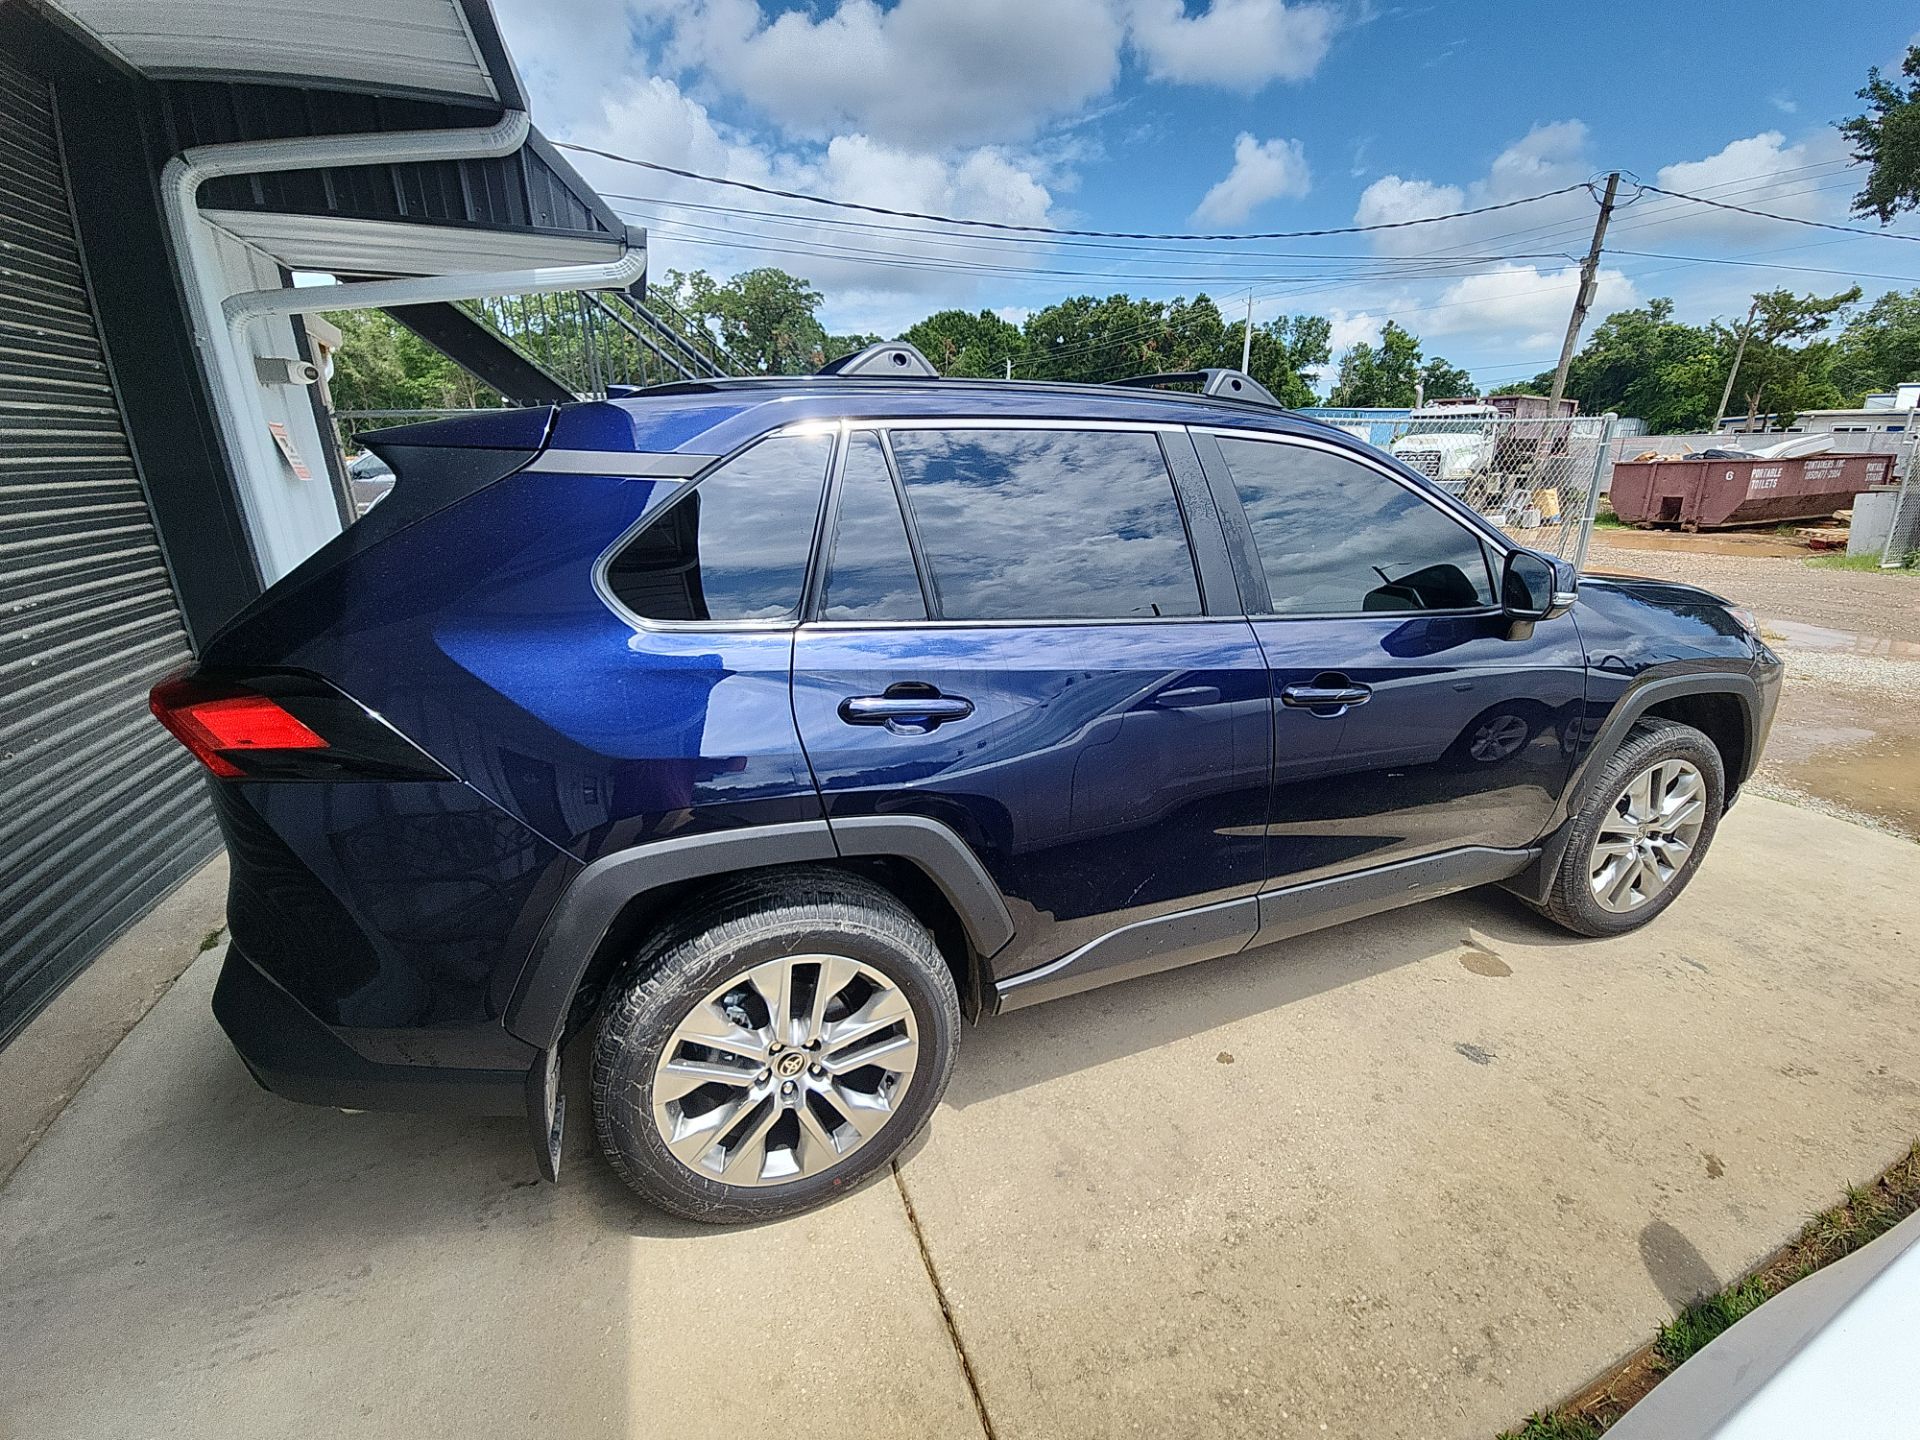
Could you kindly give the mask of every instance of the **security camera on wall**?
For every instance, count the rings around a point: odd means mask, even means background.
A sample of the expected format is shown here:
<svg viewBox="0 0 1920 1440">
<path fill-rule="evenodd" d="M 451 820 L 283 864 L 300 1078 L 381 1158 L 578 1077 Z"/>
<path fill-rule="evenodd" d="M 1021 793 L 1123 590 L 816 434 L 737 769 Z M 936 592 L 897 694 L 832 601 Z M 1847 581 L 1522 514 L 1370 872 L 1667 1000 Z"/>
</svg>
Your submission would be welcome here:
<svg viewBox="0 0 1920 1440">
<path fill-rule="evenodd" d="M 269 356 L 255 358 L 255 368 L 262 384 L 282 386 L 308 386 L 318 383 L 320 376 L 319 368 L 308 361 L 292 357 Z"/>
</svg>

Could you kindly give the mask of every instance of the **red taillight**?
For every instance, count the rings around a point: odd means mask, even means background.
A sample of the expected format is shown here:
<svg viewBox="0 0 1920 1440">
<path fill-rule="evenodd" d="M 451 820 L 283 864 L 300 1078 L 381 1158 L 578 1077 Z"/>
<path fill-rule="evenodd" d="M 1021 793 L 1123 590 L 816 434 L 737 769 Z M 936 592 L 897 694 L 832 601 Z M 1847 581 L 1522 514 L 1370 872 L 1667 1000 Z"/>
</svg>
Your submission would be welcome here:
<svg viewBox="0 0 1920 1440">
<path fill-rule="evenodd" d="M 283 751 L 327 749 L 328 742 L 269 697 L 228 685 L 208 683 L 182 674 L 158 683 L 149 694 L 152 713 L 190 752 L 218 777 L 235 778 L 247 773 L 226 756 L 228 751 Z"/>
</svg>

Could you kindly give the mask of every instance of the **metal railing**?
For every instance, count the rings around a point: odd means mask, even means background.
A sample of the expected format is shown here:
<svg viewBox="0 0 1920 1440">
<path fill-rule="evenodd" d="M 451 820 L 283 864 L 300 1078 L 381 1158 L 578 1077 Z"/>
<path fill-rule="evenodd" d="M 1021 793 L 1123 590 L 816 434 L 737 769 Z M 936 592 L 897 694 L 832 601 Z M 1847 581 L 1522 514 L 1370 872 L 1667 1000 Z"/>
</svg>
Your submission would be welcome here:
<svg viewBox="0 0 1920 1440">
<path fill-rule="evenodd" d="M 1612 433 L 1617 418 L 1611 413 L 1599 416 L 1523 418 L 1445 416 L 1410 418 L 1393 422 L 1381 447 L 1473 507 L 1522 545 L 1580 564 L 1586 557 L 1600 495 L 1612 465 Z"/>
<path fill-rule="evenodd" d="M 748 373 L 699 323 L 661 296 L 641 300 L 625 290 L 494 297 L 463 302 L 470 313 L 584 399 L 604 397 L 613 385 L 644 385 L 673 380 L 700 380 Z"/>
</svg>

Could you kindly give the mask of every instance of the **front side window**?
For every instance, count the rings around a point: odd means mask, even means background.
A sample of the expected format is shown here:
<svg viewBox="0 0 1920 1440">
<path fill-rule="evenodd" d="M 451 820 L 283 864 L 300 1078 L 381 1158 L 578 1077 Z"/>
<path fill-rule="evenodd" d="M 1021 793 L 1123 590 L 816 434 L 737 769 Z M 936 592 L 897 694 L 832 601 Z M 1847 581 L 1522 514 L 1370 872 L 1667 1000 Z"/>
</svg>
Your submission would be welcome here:
<svg viewBox="0 0 1920 1440">
<path fill-rule="evenodd" d="M 1311 446 L 1220 437 L 1219 444 L 1245 509 L 1270 592 L 1273 613 L 1326 615 L 1382 611 L 1470 609 L 1490 605 L 1493 597 L 1485 551 L 1477 537 L 1417 494 L 1367 465 Z"/>
<path fill-rule="evenodd" d="M 857 432 L 850 436 L 841 478 L 838 507 L 821 607 L 822 618 L 837 621 L 926 619 L 926 610 L 899 502 L 879 438 L 874 432 Z"/>
<path fill-rule="evenodd" d="M 1202 610 L 1196 572 L 1170 475 L 1155 435 L 1144 432 L 1033 429 L 895 430 L 891 442 L 942 618 L 950 620 L 1116 619 L 1198 615 Z"/>
<path fill-rule="evenodd" d="M 789 621 L 797 618 L 819 502 L 834 441 L 830 435 L 785 435 L 765 439 L 702 479 L 692 490 L 675 498 L 607 564 L 606 586 L 625 607 L 643 618 L 674 622 L 723 621 Z"/>
</svg>

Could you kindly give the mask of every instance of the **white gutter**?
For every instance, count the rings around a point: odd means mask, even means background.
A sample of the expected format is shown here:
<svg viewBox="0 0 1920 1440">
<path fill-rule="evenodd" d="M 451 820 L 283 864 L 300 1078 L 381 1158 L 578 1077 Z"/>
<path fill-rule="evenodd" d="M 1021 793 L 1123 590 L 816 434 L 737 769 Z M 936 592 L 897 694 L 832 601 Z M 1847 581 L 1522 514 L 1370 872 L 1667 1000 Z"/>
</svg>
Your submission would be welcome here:
<svg viewBox="0 0 1920 1440">
<path fill-rule="evenodd" d="M 647 257 L 644 233 L 630 229 L 622 253 L 612 261 L 497 272 L 468 272 L 288 289 L 283 287 L 235 294 L 224 301 L 223 312 L 238 341 L 249 325 L 264 318 L 314 310 L 365 309 L 407 304 L 435 303 L 492 295 L 623 288 L 645 276 Z"/>
<path fill-rule="evenodd" d="M 290 567 L 285 556 L 270 553 L 272 534 L 253 484 L 278 475 L 279 463 L 260 402 L 258 383 L 221 311 L 225 294 L 207 223 L 198 214 L 198 191 L 206 181 L 225 176 L 359 165 L 498 157 L 516 152 L 531 131 L 526 112 L 508 109 L 495 124 L 486 127 L 238 142 L 192 147 L 169 160 L 161 177 L 162 203 L 194 336 L 211 392 L 215 417 L 234 476 L 261 579 L 270 584 Z"/>
<path fill-rule="evenodd" d="M 198 191 L 206 181 L 224 176 L 352 166 L 492 158 L 517 152 L 531 132 L 527 113 L 508 109 L 493 126 L 255 141 L 194 147 L 171 159 L 161 175 L 162 202 L 194 335 L 212 393 L 214 413 L 235 478 L 261 578 L 270 584 L 302 557 L 270 554 L 272 535 L 253 485 L 279 476 L 281 460 L 271 438 L 243 331 L 255 319 L 298 311 L 440 301 L 484 295 L 624 287 L 645 274 L 645 240 L 636 244 L 631 231 L 622 254 L 612 262 L 506 272 L 462 274 L 250 293 L 228 298 L 211 244 L 210 225 L 199 216 Z"/>
</svg>

